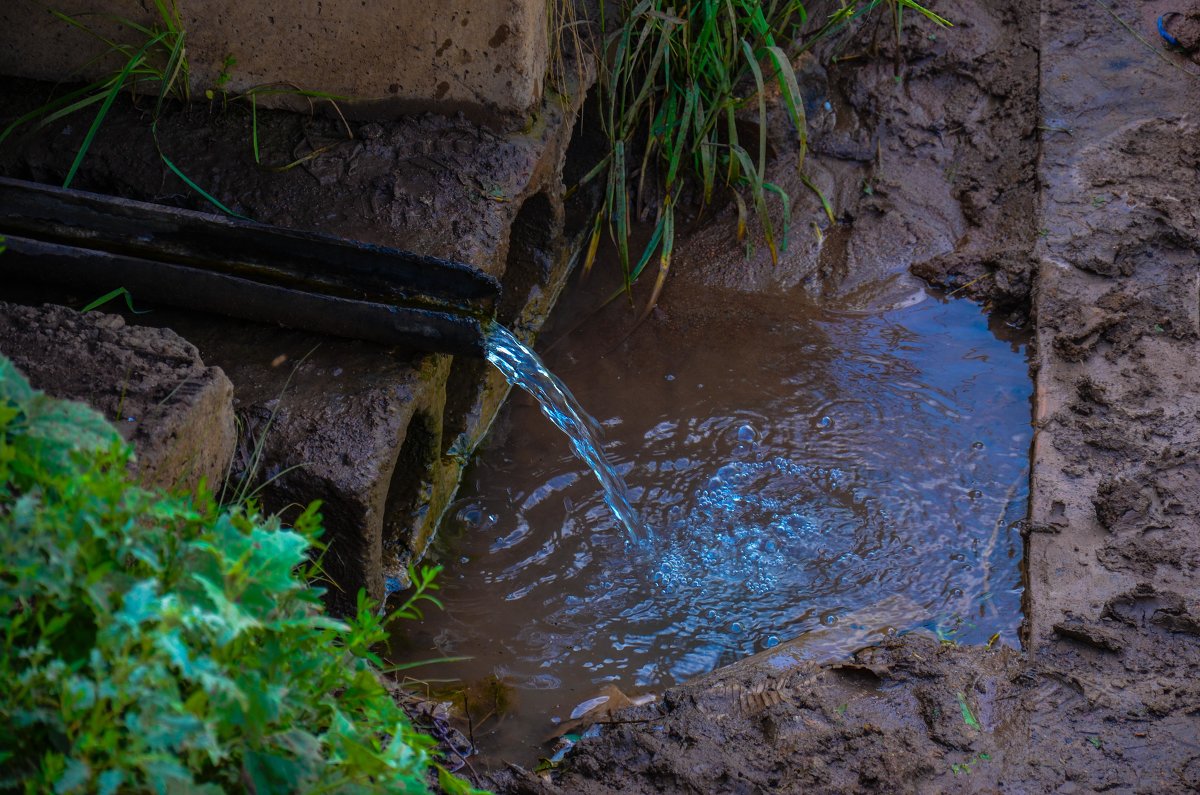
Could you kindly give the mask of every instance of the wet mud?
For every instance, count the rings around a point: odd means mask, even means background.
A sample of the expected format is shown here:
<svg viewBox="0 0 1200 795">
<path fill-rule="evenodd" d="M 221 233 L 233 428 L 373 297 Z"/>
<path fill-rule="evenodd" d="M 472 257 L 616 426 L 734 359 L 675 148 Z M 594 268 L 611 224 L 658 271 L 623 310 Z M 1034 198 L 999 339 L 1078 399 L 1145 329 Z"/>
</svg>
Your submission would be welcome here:
<svg viewBox="0 0 1200 795">
<path fill-rule="evenodd" d="M 471 711 L 478 770 L 511 761 L 531 766 L 555 750 L 542 741 L 573 732 L 572 721 L 594 701 L 607 710 L 627 697 L 644 697 L 784 641 L 803 660 L 838 660 L 861 646 L 892 635 L 923 632 L 975 644 L 1019 642 L 1023 519 L 1027 512 L 1032 383 L 1028 380 L 1027 335 L 988 318 L 972 302 L 942 299 L 904 283 L 876 284 L 874 309 L 841 310 L 793 295 L 734 294 L 710 287 L 702 297 L 675 286 L 656 321 L 627 335 L 636 316 L 618 301 L 589 316 L 615 290 L 616 252 L 602 253 L 593 274 L 570 289 L 550 319 L 544 360 L 598 420 L 610 462 L 622 473 L 650 537 L 631 544 L 604 506 L 597 484 L 531 398 L 514 394 L 443 526 L 433 555 L 445 567 L 441 596 L 447 608 L 396 626 L 395 662 L 464 655 L 470 658 L 412 673 L 473 683 L 500 676 L 512 703 L 499 715 L 442 687 L 456 714 Z"/>
</svg>

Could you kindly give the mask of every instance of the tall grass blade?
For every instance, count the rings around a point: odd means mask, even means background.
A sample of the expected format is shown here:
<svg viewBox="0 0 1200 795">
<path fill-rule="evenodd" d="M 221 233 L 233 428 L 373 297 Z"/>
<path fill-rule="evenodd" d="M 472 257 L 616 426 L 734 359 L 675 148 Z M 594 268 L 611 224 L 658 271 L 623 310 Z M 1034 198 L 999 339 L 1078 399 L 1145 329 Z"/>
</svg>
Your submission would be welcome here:
<svg viewBox="0 0 1200 795">
<path fill-rule="evenodd" d="M 759 117 L 759 145 L 756 171 L 759 183 L 765 179 L 765 174 L 767 155 L 767 112 L 763 76 L 756 57 L 749 43 L 742 39 L 741 44 L 755 82 Z"/>
<path fill-rule="evenodd" d="M 164 101 L 172 92 L 181 75 L 184 74 L 182 82 L 185 100 L 188 90 L 186 74 L 185 37 L 181 31 L 175 38 L 160 85 L 154 113 L 155 120 L 161 115 L 161 111 Z"/>
<path fill-rule="evenodd" d="M 119 287 L 101 296 L 89 303 L 80 310 L 81 314 L 90 312 L 119 297 L 123 296 L 126 305 L 130 312 L 137 314 L 145 314 L 150 312 L 150 310 L 137 310 L 134 306 L 132 300 L 132 296 L 128 289 L 123 287 Z"/>
<path fill-rule="evenodd" d="M 782 223 L 782 229 L 780 237 L 779 246 L 781 252 L 786 251 L 788 243 L 789 230 L 791 221 L 791 201 L 788 193 L 776 184 L 769 182 L 764 182 L 763 187 L 764 191 L 774 193 L 779 199 L 783 208 Z"/>
<path fill-rule="evenodd" d="M 828 219 L 832 223 L 836 223 L 834 212 L 831 203 L 820 189 L 807 174 L 801 172 L 800 177 L 804 185 L 810 189 L 818 198 Z"/>
<path fill-rule="evenodd" d="M 23 125 L 35 120 L 40 121 L 33 129 L 35 131 L 58 119 L 98 102 L 102 101 L 105 97 L 104 89 L 110 84 L 106 81 L 98 81 L 67 94 L 19 117 L 4 128 L 0 135 L 0 144 Z M 85 98 L 78 101 L 71 101 L 80 96 Z"/>
<path fill-rule="evenodd" d="M 731 152 L 741 163 L 747 174 L 747 181 L 749 185 L 757 216 L 762 227 L 764 237 L 769 249 L 773 263 L 778 264 L 778 249 L 773 226 L 766 203 L 762 180 L 758 180 L 749 155 L 743 148 L 736 146 L 731 148 Z"/>
<path fill-rule="evenodd" d="M 186 175 L 162 150 L 157 134 L 157 121 L 151 124 L 152 135 L 161 160 L 171 171 L 187 185 L 214 206 L 229 216 L 243 220 L 250 220 L 249 218 L 232 210 L 202 188 Z"/>
<path fill-rule="evenodd" d="M 144 43 L 136 55 L 129 60 L 118 75 L 84 138 L 83 142 L 74 159 L 63 184 L 63 188 L 68 188 L 73 180 L 99 128 L 120 91 L 124 86 L 129 75 L 136 63 L 140 62 L 149 48 L 163 39 L 166 34 L 160 34 Z"/>
<path fill-rule="evenodd" d="M 776 69 L 777 78 L 789 117 L 796 129 L 800 149 L 798 167 L 802 168 L 807 152 L 807 123 L 802 96 L 790 61 L 779 46 L 770 46 L 765 49 Z"/>
<path fill-rule="evenodd" d="M 664 202 L 662 210 L 662 241 L 658 273 L 650 296 L 642 315 L 643 320 L 649 315 L 656 305 L 664 287 L 671 263 L 674 238 L 674 207 L 671 197 L 667 196 Z"/>
<path fill-rule="evenodd" d="M 624 285 L 627 291 L 631 289 L 629 257 L 628 193 L 624 143 L 618 140 L 614 154 L 614 186 L 613 205 L 610 211 L 616 230 L 618 253 L 623 275 Z"/>
<path fill-rule="evenodd" d="M 594 223 L 594 227 L 591 236 L 583 264 L 583 274 L 585 278 L 590 272 L 596 258 L 601 237 L 604 217 L 603 213 L 597 213 Z"/>
</svg>

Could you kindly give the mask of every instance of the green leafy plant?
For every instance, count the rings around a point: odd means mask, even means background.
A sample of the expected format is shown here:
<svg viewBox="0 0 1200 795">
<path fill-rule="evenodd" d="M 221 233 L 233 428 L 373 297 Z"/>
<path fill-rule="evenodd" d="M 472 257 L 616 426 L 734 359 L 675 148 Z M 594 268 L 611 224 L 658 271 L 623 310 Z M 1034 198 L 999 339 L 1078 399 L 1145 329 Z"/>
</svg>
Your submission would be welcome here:
<svg viewBox="0 0 1200 795">
<path fill-rule="evenodd" d="M 209 495 L 175 496 L 139 488 L 126 474 L 131 452 L 108 422 L 89 408 L 36 393 L 6 359 L 0 356 L 0 682 L 0 789 L 33 792 L 425 792 L 433 768 L 445 789 L 472 791 L 431 760 L 432 741 L 417 732 L 381 682 L 372 648 L 383 639 L 385 619 L 362 593 L 355 616 L 343 622 L 324 614 L 319 591 L 305 585 L 320 528 L 317 504 L 311 505 L 289 528 L 244 506 L 219 507 Z M 428 589 L 433 574 L 425 569 L 413 576 Z"/>
<path fill-rule="evenodd" d="M 582 181 L 606 177 L 603 204 L 595 220 L 583 265 L 590 269 L 606 226 L 615 243 L 627 293 L 658 251 L 657 275 L 646 310 L 655 305 L 671 264 L 676 224 L 675 215 L 685 184 L 696 185 L 702 205 L 710 204 L 718 187 L 728 190 L 738 209 L 737 236 L 744 241 L 750 216 L 756 217 L 773 260 L 786 245 L 792 197 L 768 179 L 767 88 L 775 85 L 795 131 L 801 180 L 816 193 L 832 221 L 832 207 L 802 171 L 808 144 L 804 106 L 791 60 L 816 42 L 884 4 L 893 10 L 898 31 L 906 7 L 940 23 L 946 22 L 913 0 L 845 0 L 814 34 L 801 41 L 801 31 L 808 19 L 804 2 L 790 0 L 624 0 L 619 21 L 610 24 L 602 3 L 600 25 L 606 64 L 601 76 L 603 123 L 611 147 L 607 155 Z M 631 256 L 629 241 L 635 204 L 658 205 L 653 232 L 636 263 Z M 739 113 L 748 106 L 757 109 L 757 138 L 746 142 L 739 131 Z M 777 230 L 768 207 L 772 199 L 782 206 L 782 226 Z"/>
</svg>

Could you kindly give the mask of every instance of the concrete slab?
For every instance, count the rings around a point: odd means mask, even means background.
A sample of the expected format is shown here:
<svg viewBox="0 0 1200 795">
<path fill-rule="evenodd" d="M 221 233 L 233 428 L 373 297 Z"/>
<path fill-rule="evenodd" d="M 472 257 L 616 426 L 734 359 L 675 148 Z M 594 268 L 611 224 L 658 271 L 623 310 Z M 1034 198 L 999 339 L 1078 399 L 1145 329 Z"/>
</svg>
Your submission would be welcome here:
<svg viewBox="0 0 1200 795">
<path fill-rule="evenodd" d="M 127 325 L 122 317 L 101 312 L 82 314 L 65 307 L 50 305 L 35 307 L 0 302 L 0 349 L 27 377 L 33 386 L 53 396 L 88 403 L 103 414 L 135 448 L 137 477 L 148 486 L 192 491 L 203 479 L 211 489 L 219 489 L 229 470 L 235 439 L 232 384 L 220 368 L 205 365 L 194 346 L 170 330 Z"/>
<path fill-rule="evenodd" d="M 547 5 L 543 0 L 509 0 L 484 4 L 461 0 L 387 0 L 367 4 L 348 0 L 306 0 L 296 3 L 247 3 L 230 0 L 178 0 L 179 24 L 184 31 L 191 86 L 197 93 L 220 86 L 234 93 L 265 85 L 322 92 L 373 103 L 376 115 L 391 115 L 418 107 L 446 110 L 469 109 L 525 114 L 540 102 L 549 60 Z M 0 74 L 56 81 L 82 76 L 89 80 L 121 69 L 121 57 L 108 56 L 105 42 L 57 17 L 39 0 L 9 0 L 0 7 Z M 145 4 L 129 0 L 94 0 L 61 9 L 102 36 L 138 49 L 147 37 L 111 20 L 118 17 L 153 28 L 165 28 Z"/>
</svg>

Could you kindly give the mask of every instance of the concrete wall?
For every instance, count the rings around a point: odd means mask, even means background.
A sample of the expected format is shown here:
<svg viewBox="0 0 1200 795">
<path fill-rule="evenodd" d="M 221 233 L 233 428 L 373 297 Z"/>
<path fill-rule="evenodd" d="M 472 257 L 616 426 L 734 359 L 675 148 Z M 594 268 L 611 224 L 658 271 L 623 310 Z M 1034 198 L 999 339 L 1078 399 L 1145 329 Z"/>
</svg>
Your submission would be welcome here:
<svg viewBox="0 0 1200 795">
<path fill-rule="evenodd" d="M 526 113 L 540 100 L 548 58 L 546 0 L 498 0 L 484 3 L 457 0 L 178 0 L 194 90 L 213 88 L 229 55 L 235 59 L 226 88 L 235 91 L 275 83 L 383 103 L 372 107 L 379 113 L 414 107 Z M 0 5 L 0 74 L 54 80 L 110 73 L 121 66 L 112 56 L 93 61 L 107 50 L 102 42 L 56 17 L 38 0 L 4 0 Z M 106 14 L 146 24 L 153 22 L 152 3 L 135 0 L 63 0 L 63 5 L 48 4 L 105 34 L 135 44 L 139 35 L 105 19 Z"/>
</svg>

